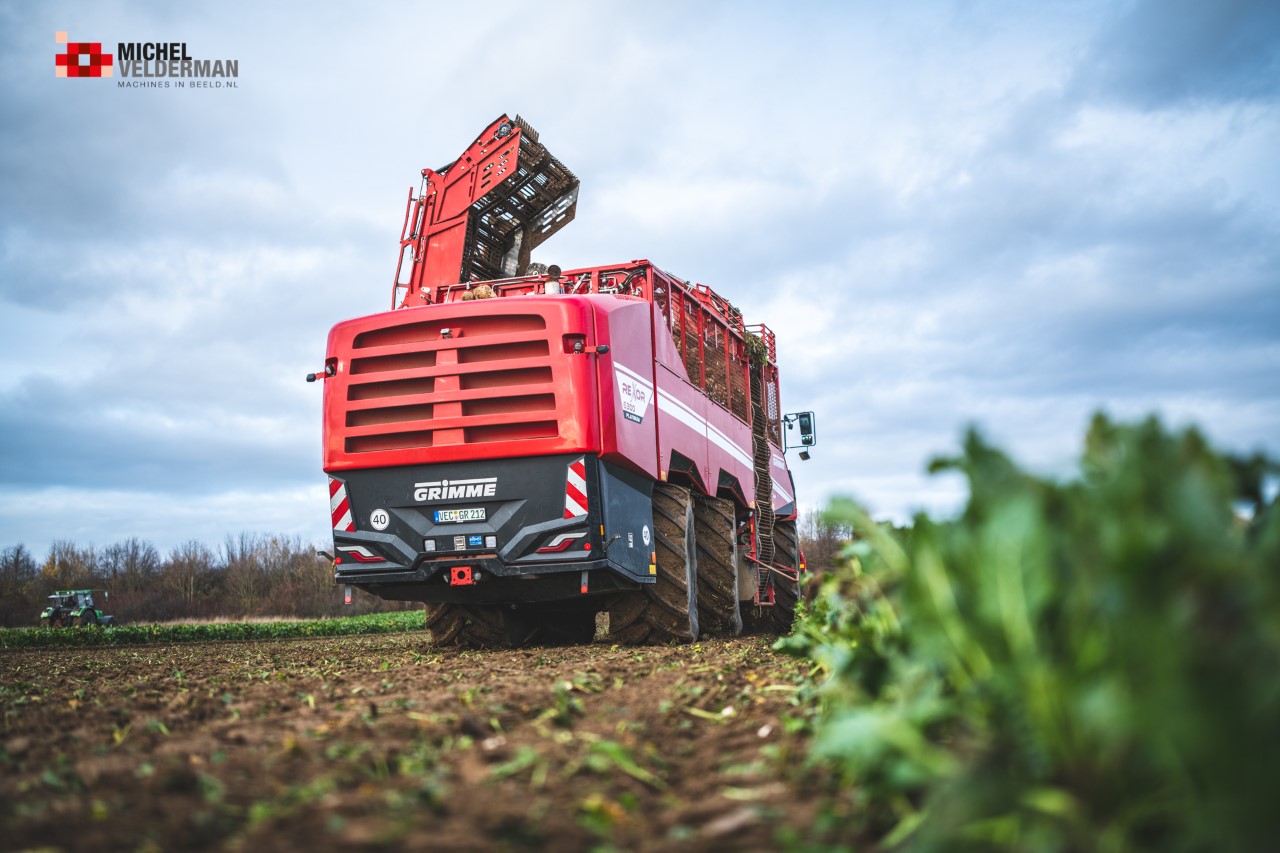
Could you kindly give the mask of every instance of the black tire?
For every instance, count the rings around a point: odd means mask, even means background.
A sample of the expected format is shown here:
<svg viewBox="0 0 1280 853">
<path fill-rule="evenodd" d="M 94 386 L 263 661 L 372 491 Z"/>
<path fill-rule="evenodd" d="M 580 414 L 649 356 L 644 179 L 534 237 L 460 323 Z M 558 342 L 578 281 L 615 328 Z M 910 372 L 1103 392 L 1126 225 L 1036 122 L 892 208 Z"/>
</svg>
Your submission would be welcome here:
<svg viewBox="0 0 1280 853">
<path fill-rule="evenodd" d="M 96 627 L 98 623 L 95 612 L 91 610 L 86 610 L 78 616 L 74 618 L 73 623 L 76 627 Z"/>
<path fill-rule="evenodd" d="M 699 632 L 697 596 L 698 591 L 694 507 L 689 489 L 659 482 L 654 487 L 652 500 L 657 561 L 655 583 L 635 592 L 619 595 L 608 609 L 608 631 L 604 641 L 632 645 L 676 642 L 687 643 L 697 639 Z"/>
<path fill-rule="evenodd" d="M 734 502 L 726 499 L 696 496 L 694 500 L 697 558 L 697 603 L 699 623 L 703 636 L 732 637 L 742 634 L 743 624 L 738 597 L 738 577 L 736 543 L 736 516 Z"/>
<path fill-rule="evenodd" d="M 785 577 L 776 571 L 771 574 L 775 593 L 775 605 L 768 610 L 773 631 L 781 635 L 790 634 L 793 625 L 795 609 L 800 597 L 799 576 L 799 543 L 796 522 L 792 520 L 775 522 L 774 529 L 775 564 L 785 569 L 795 580 Z"/>
<path fill-rule="evenodd" d="M 50 618 L 46 616 L 42 616 L 40 619 L 40 627 L 45 628 L 51 628 L 52 624 Z"/>
<path fill-rule="evenodd" d="M 425 626 L 431 635 L 430 644 L 438 646 L 460 646 L 474 648 L 494 648 L 507 646 L 506 632 L 500 608 L 488 606 L 472 606 L 448 603 L 426 603 L 425 608 Z"/>
<path fill-rule="evenodd" d="M 798 580 L 791 580 L 776 570 L 769 573 L 769 583 L 774 591 L 774 604 L 770 606 L 757 606 L 750 602 L 742 602 L 744 633 L 784 635 L 791 633 L 795 610 L 800 594 L 798 578 L 799 558 L 799 546 L 795 520 L 785 521 L 776 521 L 773 528 L 774 566 L 783 569 Z"/>
</svg>

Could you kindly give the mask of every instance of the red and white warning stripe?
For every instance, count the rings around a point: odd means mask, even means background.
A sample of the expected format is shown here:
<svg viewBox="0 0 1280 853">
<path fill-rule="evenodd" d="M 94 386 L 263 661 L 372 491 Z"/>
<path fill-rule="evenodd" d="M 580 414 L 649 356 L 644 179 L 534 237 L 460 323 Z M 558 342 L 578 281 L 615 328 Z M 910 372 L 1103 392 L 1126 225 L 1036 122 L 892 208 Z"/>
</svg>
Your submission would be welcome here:
<svg viewBox="0 0 1280 853">
<path fill-rule="evenodd" d="M 331 515 L 334 531 L 354 531 L 354 523 L 345 485 L 342 481 L 330 477 L 329 489 L 330 493 Z"/>
<path fill-rule="evenodd" d="M 574 518 L 588 515 L 588 505 L 586 481 L 585 457 L 580 457 L 568 465 L 566 481 L 566 494 L 564 518 Z"/>
</svg>

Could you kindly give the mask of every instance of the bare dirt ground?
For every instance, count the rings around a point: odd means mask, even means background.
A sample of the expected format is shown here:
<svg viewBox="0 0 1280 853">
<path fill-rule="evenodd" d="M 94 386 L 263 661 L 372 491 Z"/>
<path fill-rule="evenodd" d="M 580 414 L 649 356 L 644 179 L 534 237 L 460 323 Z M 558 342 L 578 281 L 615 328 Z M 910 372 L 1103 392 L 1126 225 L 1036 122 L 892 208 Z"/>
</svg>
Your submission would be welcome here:
<svg viewBox="0 0 1280 853">
<path fill-rule="evenodd" d="M 772 652 L 769 639 L 754 637 L 684 646 L 633 648 L 596 645 L 489 651 L 430 648 L 422 632 L 371 637 L 0 652 L 0 794 L 1 848 L 160 850 L 332 848 L 493 849 L 774 849 L 811 839 L 816 825 L 828 845 L 842 834 L 820 810 L 822 781 L 803 765 L 804 740 L 794 699 L 802 664 Z"/>
</svg>

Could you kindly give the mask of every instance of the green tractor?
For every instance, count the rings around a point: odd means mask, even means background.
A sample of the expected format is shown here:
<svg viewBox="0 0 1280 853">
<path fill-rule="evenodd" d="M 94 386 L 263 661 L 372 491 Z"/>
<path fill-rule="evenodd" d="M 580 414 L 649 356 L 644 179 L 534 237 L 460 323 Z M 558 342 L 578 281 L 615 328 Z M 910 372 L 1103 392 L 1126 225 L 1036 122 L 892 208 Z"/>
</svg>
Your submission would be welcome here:
<svg viewBox="0 0 1280 853">
<path fill-rule="evenodd" d="M 40 617 L 40 626 L 52 628 L 78 626 L 76 627 L 107 626 L 113 624 L 113 617 L 103 614 L 101 610 L 96 609 L 93 596 L 94 590 L 60 590 L 49 596 L 49 606 L 45 608 Z M 104 599 L 110 595 L 103 591 Z"/>
</svg>

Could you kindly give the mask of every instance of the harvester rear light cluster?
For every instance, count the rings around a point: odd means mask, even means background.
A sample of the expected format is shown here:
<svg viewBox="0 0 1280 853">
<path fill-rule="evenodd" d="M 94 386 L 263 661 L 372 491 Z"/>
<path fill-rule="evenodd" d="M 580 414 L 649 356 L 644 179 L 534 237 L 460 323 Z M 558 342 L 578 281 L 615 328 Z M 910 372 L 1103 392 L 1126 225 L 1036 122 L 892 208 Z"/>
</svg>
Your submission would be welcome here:
<svg viewBox="0 0 1280 853">
<path fill-rule="evenodd" d="M 353 558 L 358 562 L 368 563 L 377 562 L 385 562 L 384 558 L 364 546 L 339 546 L 338 550 Z"/>
<path fill-rule="evenodd" d="M 588 534 L 584 531 L 565 533 L 559 534 L 551 539 L 546 545 L 537 549 L 537 553 L 559 553 L 567 550 Z"/>
</svg>

